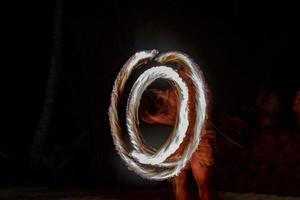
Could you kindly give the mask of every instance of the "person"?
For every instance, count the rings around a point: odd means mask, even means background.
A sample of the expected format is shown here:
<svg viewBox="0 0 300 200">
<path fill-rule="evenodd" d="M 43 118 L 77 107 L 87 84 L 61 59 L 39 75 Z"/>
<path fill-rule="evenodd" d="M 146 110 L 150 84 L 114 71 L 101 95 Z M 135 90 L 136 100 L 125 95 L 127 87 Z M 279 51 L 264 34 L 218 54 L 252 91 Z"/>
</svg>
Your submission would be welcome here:
<svg viewBox="0 0 300 200">
<path fill-rule="evenodd" d="M 189 192 L 187 186 L 187 177 L 189 170 L 191 170 L 198 187 L 199 197 L 202 200 L 210 200 L 215 199 L 214 196 L 212 184 L 212 179 L 214 162 L 215 142 L 215 133 L 213 127 L 211 116 L 211 101 L 207 98 L 209 104 L 204 127 L 201 133 L 201 140 L 197 149 L 193 154 L 189 164 L 175 177 L 171 181 L 175 195 L 177 200 L 184 200 L 189 199 Z M 147 123 L 153 124 L 155 123 L 167 125 L 174 125 L 176 121 L 179 109 L 177 104 L 178 96 L 174 88 L 171 87 L 165 90 L 151 89 L 144 93 L 146 95 L 142 98 L 140 110 L 140 116 L 142 120 Z M 195 102 L 191 101 L 189 103 L 189 108 L 191 113 L 190 124 L 193 124 L 195 117 Z M 194 99 L 194 92 L 189 89 L 189 99 Z M 181 144 L 177 153 L 179 156 L 184 144 Z M 187 129 L 188 132 L 193 130 L 192 126 Z M 210 97 L 208 90 L 206 96 Z M 192 84 L 189 80 L 185 83 Z"/>
<path fill-rule="evenodd" d="M 298 126 L 300 126 L 300 90 L 298 90 L 295 95 L 292 109 L 293 113 L 294 113 L 295 123 Z"/>
<path fill-rule="evenodd" d="M 257 117 L 259 125 L 264 128 L 276 127 L 280 124 L 279 123 L 280 116 L 282 109 L 281 101 L 278 94 L 274 91 L 275 92 L 271 92 L 263 94 L 262 94 L 258 97 L 256 102 L 257 112 Z"/>
</svg>

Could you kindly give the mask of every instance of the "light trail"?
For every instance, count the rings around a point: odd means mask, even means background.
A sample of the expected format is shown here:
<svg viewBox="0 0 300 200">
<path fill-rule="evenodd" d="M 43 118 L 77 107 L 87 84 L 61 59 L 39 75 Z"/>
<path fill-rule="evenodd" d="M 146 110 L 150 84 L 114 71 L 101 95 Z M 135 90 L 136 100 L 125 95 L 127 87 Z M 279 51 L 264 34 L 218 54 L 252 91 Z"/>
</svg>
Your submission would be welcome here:
<svg viewBox="0 0 300 200">
<path fill-rule="evenodd" d="M 162 180 L 170 178 L 177 175 L 186 165 L 197 148 L 201 139 L 200 134 L 204 124 L 206 113 L 206 106 L 204 80 L 199 68 L 195 62 L 185 54 L 178 52 L 169 52 L 161 54 L 156 50 L 139 52 L 134 55 L 128 60 L 120 71 L 115 81 L 111 97 L 111 104 L 109 108 L 109 116 L 112 135 L 115 147 L 120 156 L 131 169 L 144 178 L 156 180 Z M 138 109 L 142 95 L 148 86 L 158 78 L 167 79 L 174 83 L 175 88 L 179 96 L 179 117 L 169 138 L 158 150 L 150 148 L 145 145 L 138 125 L 139 123 Z M 122 139 L 123 133 L 121 129 L 118 113 L 118 109 L 120 105 L 120 99 L 123 93 L 125 85 L 132 72 L 150 61 L 155 61 L 159 64 L 143 72 L 132 86 L 127 103 L 126 114 L 126 123 L 133 151 L 129 152 L 127 147 Z M 182 77 L 182 74 L 176 72 L 175 70 L 168 66 L 171 62 L 181 66 L 186 76 L 191 80 L 192 86 L 186 84 Z M 192 127 L 189 135 L 188 142 L 180 156 L 173 156 L 176 152 L 183 141 L 190 126 Z M 189 124 L 190 111 L 188 106 L 190 102 L 195 102 L 195 110 L 192 111 L 196 114 L 195 119 L 193 124 Z M 195 91 L 194 100 L 189 99 L 189 92 L 192 88 Z"/>
</svg>

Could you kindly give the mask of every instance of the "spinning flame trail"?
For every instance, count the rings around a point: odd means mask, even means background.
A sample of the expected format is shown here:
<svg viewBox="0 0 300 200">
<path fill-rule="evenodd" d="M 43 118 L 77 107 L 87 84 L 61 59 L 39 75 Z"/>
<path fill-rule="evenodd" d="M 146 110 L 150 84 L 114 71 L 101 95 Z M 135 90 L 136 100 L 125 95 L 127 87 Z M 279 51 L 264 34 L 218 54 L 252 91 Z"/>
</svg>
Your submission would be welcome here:
<svg viewBox="0 0 300 200">
<path fill-rule="evenodd" d="M 198 66 L 185 54 L 178 52 L 169 52 L 160 54 L 157 50 L 139 52 L 132 56 L 125 64 L 116 78 L 111 96 L 111 104 L 109 108 L 109 116 L 113 140 L 117 151 L 126 164 L 139 175 L 145 178 L 155 180 L 162 180 L 170 178 L 177 175 L 186 165 L 197 148 L 200 141 L 200 134 L 204 124 L 206 109 L 206 105 L 204 80 Z M 168 140 L 157 150 L 146 146 L 143 141 L 142 135 L 138 125 L 139 123 L 138 110 L 142 95 L 148 86 L 158 78 L 166 79 L 174 83 L 175 88 L 179 96 L 179 115 L 173 131 Z M 142 73 L 133 85 L 130 92 L 127 104 L 126 113 L 126 124 L 133 149 L 130 153 L 122 139 L 122 131 L 120 125 L 118 113 L 118 109 L 120 105 L 120 98 L 123 93 L 125 85 L 132 72 L 150 61 L 154 61 L 160 65 L 151 68 Z M 192 85 L 187 85 L 182 78 L 182 74 L 178 73 L 172 68 L 167 66 L 170 64 L 175 64 L 182 67 L 183 71 L 191 81 Z M 190 114 L 189 103 L 194 101 L 196 117 L 193 124 L 189 124 Z M 182 142 L 187 139 L 188 142 L 183 151 L 179 156 L 174 156 Z M 195 99 L 191 102 L 189 95 L 191 88 L 195 93 Z M 190 137 L 186 139 L 186 133 L 189 127 L 192 127 Z"/>
</svg>

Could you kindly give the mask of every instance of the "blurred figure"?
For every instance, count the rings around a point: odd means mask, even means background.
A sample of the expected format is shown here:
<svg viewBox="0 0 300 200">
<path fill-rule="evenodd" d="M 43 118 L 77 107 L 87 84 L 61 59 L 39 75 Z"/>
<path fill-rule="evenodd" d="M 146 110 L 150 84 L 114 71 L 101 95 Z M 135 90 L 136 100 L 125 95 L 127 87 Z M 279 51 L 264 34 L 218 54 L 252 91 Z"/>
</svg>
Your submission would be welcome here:
<svg viewBox="0 0 300 200">
<path fill-rule="evenodd" d="M 300 124 L 300 90 L 298 90 L 295 96 L 293 104 L 292 111 L 293 111 L 296 124 L 298 127 Z"/>
<path fill-rule="evenodd" d="M 272 92 L 269 93 L 260 95 L 257 100 L 256 104 L 257 108 L 257 117 L 259 125 L 263 127 L 273 127 L 278 125 L 279 119 L 280 116 L 279 116 L 281 109 L 281 103 L 280 99 L 277 94 L 278 93 Z"/>
<path fill-rule="evenodd" d="M 201 200 L 213 200 L 212 183 L 212 167 L 214 163 L 214 158 L 215 135 L 211 119 L 208 114 L 206 120 L 201 136 L 201 141 L 197 150 L 193 155 L 189 164 L 180 174 L 171 180 L 176 198 L 178 200 L 185 200 L 190 199 L 187 184 L 187 178 L 188 170 L 191 169 L 195 180 L 198 186 L 199 196 Z M 178 95 L 174 89 L 169 89 L 164 91 L 153 89 L 146 94 L 147 98 L 141 103 L 140 114 L 142 120 L 148 123 L 155 123 L 167 125 L 174 125 L 177 119 L 178 109 Z M 191 113 L 190 124 L 192 124 L 195 119 L 195 112 L 192 112 L 195 106 L 195 102 L 190 102 L 189 106 Z M 182 148 L 185 144 L 181 144 L 180 149 L 176 152 L 177 156 L 181 155 Z M 193 99 L 194 94 L 190 93 L 190 99 Z M 192 130 L 189 126 L 188 132 Z"/>
</svg>

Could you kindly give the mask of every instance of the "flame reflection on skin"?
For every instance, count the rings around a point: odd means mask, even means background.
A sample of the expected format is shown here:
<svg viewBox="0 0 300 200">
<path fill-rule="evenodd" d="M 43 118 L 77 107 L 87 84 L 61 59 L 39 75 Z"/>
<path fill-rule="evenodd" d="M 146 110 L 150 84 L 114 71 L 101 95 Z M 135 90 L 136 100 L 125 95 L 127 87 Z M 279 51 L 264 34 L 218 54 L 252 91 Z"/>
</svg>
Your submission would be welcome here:
<svg viewBox="0 0 300 200">
<path fill-rule="evenodd" d="M 178 112 L 178 108 L 177 104 L 178 100 L 178 96 L 175 90 L 171 89 L 166 91 L 157 90 L 153 89 L 149 91 L 149 92 L 153 93 L 154 97 L 154 104 L 156 105 L 156 109 L 157 109 L 156 113 L 154 114 L 149 113 L 147 110 L 143 110 L 140 112 L 140 116 L 143 121 L 150 124 L 157 123 L 167 125 L 174 125 L 176 121 L 176 119 Z"/>
</svg>

